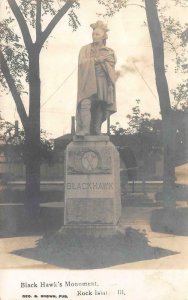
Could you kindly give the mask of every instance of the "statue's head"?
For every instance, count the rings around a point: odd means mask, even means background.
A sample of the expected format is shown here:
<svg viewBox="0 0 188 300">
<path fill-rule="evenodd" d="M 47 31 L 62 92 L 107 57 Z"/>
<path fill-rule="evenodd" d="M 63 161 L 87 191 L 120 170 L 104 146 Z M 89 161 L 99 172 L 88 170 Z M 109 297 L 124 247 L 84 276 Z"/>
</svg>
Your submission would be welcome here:
<svg viewBox="0 0 188 300">
<path fill-rule="evenodd" d="M 102 40 L 105 45 L 106 43 L 106 41 L 108 37 L 107 32 L 110 30 L 106 27 L 108 26 L 101 21 L 97 21 L 97 22 L 90 25 L 90 26 L 93 30 L 92 36 L 93 40 L 93 42 L 98 42 Z"/>
</svg>

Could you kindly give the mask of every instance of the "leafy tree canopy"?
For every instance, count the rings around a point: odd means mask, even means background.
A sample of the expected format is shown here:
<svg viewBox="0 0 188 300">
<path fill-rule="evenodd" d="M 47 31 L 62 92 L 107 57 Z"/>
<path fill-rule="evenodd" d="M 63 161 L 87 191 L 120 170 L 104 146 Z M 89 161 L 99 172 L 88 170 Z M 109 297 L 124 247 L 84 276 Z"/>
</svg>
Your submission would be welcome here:
<svg viewBox="0 0 188 300">
<path fill-rule="evenodd" d="M 12 160 L 25 160 L 25 133 L 23 128 L 19 128 L 18 126 L 18 122 L 15 122 L 15 125 L 10 122 L 6 121 L 2 118 L 0 116 L 0 139 L 2 144 L 1 151 L 2 152 L 3 151 L 8 160 L 10 160 L 12 155 Z M 41 129 L 40 142 L 40 162 L 48 162 L 48 163 L 52 162 L 53 147 L 53 143 L 52 142 L 47 136 L 47 135 L 46 131 L 42 130 Z"/>
<path fill-rule="evenodd" d="M 79 2 L 72 0 L 60 0 L 56 1 L 52 0 L 19 0 L 16 2 L 11 0 L 7 0 L 3 5 L 6 12 L 6 17 L 1 20 L 0 25 L 0 38 L 1 42 L 0 49 L 2 52 L 6 61 L 19 93 L 24 93 L 25 91 L 23 83 L 23 80 L 28 82 L 28 77 L 29 63 L 28 56 L 31 49 L 32 51 L 32 42 L 41 44 L 42 48 L 44 45 L 45 39 L 51 30 L 63 7 L 66 4 L 71 2 L 73 6 L 68 12 L 69 18 L 69 24 L 75 32 L 80 24 L 75 10 L 79 8 Z M 1 71 L 0 72 L 1 91 L 8 88 L 6 80 Z M 16 30 L 18 20 L 20 28 L 25 32 L 25 40 L 23 37 L 23 31 L 21 35 L 20 29 Z M 46 18 L 51 20 L 47 26 L 45 22 Z M 13 11 L 17 13 L 17 22 L 14 16 Z M 32 29 L 36 29 L 35 33 Z M 27 46 L 30 42 L 30 47 Z M 40 3 L 42 7 L 39 7 Z M 40 15 L 40 17 L 36 15 Z"/>
</svg>

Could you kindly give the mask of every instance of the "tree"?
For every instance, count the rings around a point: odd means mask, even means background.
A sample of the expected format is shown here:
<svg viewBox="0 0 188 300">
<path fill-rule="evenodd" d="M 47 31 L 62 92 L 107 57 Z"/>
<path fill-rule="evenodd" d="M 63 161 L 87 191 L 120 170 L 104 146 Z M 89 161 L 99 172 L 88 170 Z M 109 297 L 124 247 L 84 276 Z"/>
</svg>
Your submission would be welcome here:
<svg viewBox="0 0 188 300">
<path fill-rule="evenodd" d="M 55 1 L 51 0 L 19 0 L 19 4 L 14 0 L 7 0 L 6 3 L 7 16 L 0 22 L 0 36 L 1 40 L 0 55 L 0 64 L 1 66 L 0 81 L 3 87 L 9 89 L 16 105 L 17 110 L 23 126 L 25 134 L 25 153 L 24 153 L 26 169 L 26 198 L 25 205 L 29 214 L 34 218 L 39 215 L 40 189 L 40 154 L 41 150 L 40 143 L 40 96 L 41 92 L 40 73 L 40 54 L 44 45 L 54 28 L 64 15 L 69 11 L 69 23 L 75 30 L 79 24 L 74 8 L 79 7 L 75 0 L 66 0 L 62 7 L 56 10 Z M 28 83 L 28 91 L 29 113 L 27 114 L 23 103 L 22 96 L 24 90 L 22 78 Z M 51 20 L 47 26 L 43 30 L 43 16 L 47 15 L 51 16 Z M 17 21 L 21 34 L 17 33 L 14 28 L 15 20 Z M 30 28 L 35 31 L 35 42 L 33 40 Z"/>
<path fill-rule="evenodd" d="M 160 0 L 144 0 L 137 3 L 129 1 L 118 0 L 110 1 L 102 0 L 98 0 L 98 2 L 106 6 L 106 16 L 112 16 L 116 12 L 125 7 L 129 5 L 136 5 L 140 7 L 145 8 L 147 21 L 151 42 L 153 52 L 154 68 L 156 83 L 157 90 L 158 94 L 163 126 L 163 137 L 164 159 L 164 179 L 163 183 L 164 199 L 164 205 L 168 207 L 174 207 L 176 202 L 175 201 L 174 192 L 175 172 L 174 153 L 175 131 L 173 127 L 172 116 L 172 110 L 169 93 L 169 90 L 165 72 L 164 51 L 164 42 L 158 12 L 159 4 Z M 179 3 L 178 0 L 175 1 Z M 143 5 L 145 2 L 145 6 Z"/>
<path fill-rule="evenodd" d="M 127 129 L 124 129 L 119 122 L 116 122 L 115 125 L 110 125 L 110 133 L 116 135 L 126 135 L 127 133 Z"/>
<path fill-rule="evenodd" d="M 143 174 L 144 176 L 148 163 L 148 157 L 155 159 L 159 154 L 162 154 L 162 144 L 161 140 L 162 136 L 162 120 L 158 119 L 151 118 L 150 114 L 146 112 L 142 113 L 140 107 L 140 99 L 136 99 L 136 105 L 132 109 L 132 114 L 127 115 L 128 127 L 124 129 L 118 122 L 114 125 L 111 126 L 111 131 L 116 135 L 122 135 L 135 136 L 139 145 L 137 153 L 137 157 L 142 161 L 143 165 Z"/>
<path fill-rule="evenodd" d="M 112 133 L 118 135 L 123 135 L 127 134 L 132 135 L 136 134 L 153 133 L 157 136 L 159 130 L 161 133 L 161 120 L 152 118 L 150 114 L 146 112 L 142 113 L 140 108 L 141 100 L 137 99 L 136 101 L 136 105 L 132 108 L 132 114 L 128 114 L 126 117 L 127 119 L 128 127 L 127 128 L 123 128 L 118 121 L 117 123 L 116 121 L 115 125 L 111 125 L 110 128 Z"/>
<path fill-rule="evenodd" d="M 19 128 L 18 123 L 18 121 L 15 121 L 15 125 L 10 122 L 6 121 L 2 118 L 0 118 L 0 130 L 1 128 L 0 138 L 3 142 L 3 150 L 4 154 L 8 161 L 9 160 L 13 160 L 13 161 L 17 160 L 21 161 L 25 163 L 26 158 L 25 156 L 26 150 L 25 152 L 26 143 L 25 132 L 23 128 Z M 53 159 L 53 143 L 49 138 L 48 140 L 46 131 L 42 130 L 40 132 L 40 164 L 44 162 L 51 163 Z"/>
<path fill-rule="evenodd" d="M 157 9 L 157 4 L 156 0 L 145 0 L 147 21 L 150 34 L 151 41 L 153 52 L 154 66 L 156 82 L 162 118 L 163 130 L 163 138 L 164 160 L 163 187 L 164 197 L 164 202 L 165 206 L 171 207 L 175 206 L 174 186 L 175 176 L 175 167 L 174 152 L 175 132 L 172 121 L 172 112 L 169 93 L 168 85 L 165 72 L 164 53 L 164 45 L 162 33 L 159 19 Z"/>
<path fill-rule="evenodd" d="M 159 9 L 159 15 L 164 43 L 166 50 L 172 54 L 172 62 L 174 66 L 174 71 L 178 74 L 181 79 L 180 83 L 178 83 L 177 87 L 170 90 L 171 94 L 173 95 L 173 99 L 172 103 L 173 109 L 177 110 L 178 109 L 186 109 L 188 106 L 188 100 L 187 96 L 188 92 L 188 80 L 186 76 L 188 69 L 187 44 L 186 35 L 188 24 L 175 19 L 174 17 L 166 15 L 166 7 L 162 7 L 164 8 Z M 186 1 L 174 0 L 175 4 L 179 6 L 186 7 L 188 8 Z M 166 65 L 167 71 L 168 69 L 168 65 Z"/>
<path fill-rule="evenodd" d="M 179 109 L 186 110 L 188 109 L 188 79 L 186 79 L 175 88 L 177 89 L 172 89 L 171 92 L 173 94 L 175 102 L 174 100 L 173 110 L 177 110 Z"/>
</svg>

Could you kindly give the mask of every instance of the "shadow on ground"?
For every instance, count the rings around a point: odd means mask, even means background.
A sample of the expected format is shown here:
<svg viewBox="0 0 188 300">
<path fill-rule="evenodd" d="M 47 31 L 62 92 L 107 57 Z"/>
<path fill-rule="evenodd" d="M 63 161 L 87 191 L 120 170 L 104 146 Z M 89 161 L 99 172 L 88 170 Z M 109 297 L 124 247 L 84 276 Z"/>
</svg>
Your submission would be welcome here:
<svg viewBox="0 0 188 300">
<path fill-rule="evenodd" d="M 184 184 L 177 184 L 176 182 L 175 189 L 175 197 L 178 203 L 178 201 L 187 201 L 188 197 L 188 185 Z M 158 201 L 163 201 L 164 197 L 163 192 L 161 191 L 159 191 L 155 193 L 155 199 Z"/>
<path fill-rule="evenodd" d="M 168 233 L 176 235 L 184 236 L 188 236 L 188 208 L 186 207 L 181 207 L 183 208 L 169 209 L 158 209 L 153 211 L 151 217 L 150 221 L 150 225 L 152 230 L 157 232 Z"/>
<path fill-rule="evenodd" d="M 73 233 L 66 235 L 55 234 L 52 236 L 46 236 L 39 240 L 38 240 L 36 248 L 28 249 L 23 249 L 12 253 L 14 254 L 37 260 L 60 267 L 71 269 L 90 269 L 105 268 L 118 265 L 139 261 L 155 259 L 176 254 L 177 252 L 155 247 L 151 247 L 145 233 L 129 227 L 123 233 L 117 232 L 111 236 L 105 237 L 83 237 L 83 234 Z"/>
<path fill-rule="evenodd" d="M 34 220 L 28 218 L 24 209 L 24 206 L 19 204 L 14 205 L 0 204 L 0 238 L 17 237 L 22 236 L 41 235 L 45 232 L 49 232 L 49 229 L 54 232 L 58 230 L 62 226 L 63 222 L 63 207 L 41 207 L 39 220 Z"/>
</svg>

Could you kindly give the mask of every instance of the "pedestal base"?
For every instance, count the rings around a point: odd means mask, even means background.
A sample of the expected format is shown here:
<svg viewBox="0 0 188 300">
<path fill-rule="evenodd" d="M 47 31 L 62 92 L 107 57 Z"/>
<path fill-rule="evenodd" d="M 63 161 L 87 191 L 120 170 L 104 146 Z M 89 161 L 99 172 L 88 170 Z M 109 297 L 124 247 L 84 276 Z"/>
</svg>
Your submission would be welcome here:
<svg viewBox="0 0 188 300">
<path fill-rule="evenodd" d="M 65 200 L 64 221 L 64 225 L 68 225 L 75 226 L 80 228 L 80 225 L 88 227 L 88 226 L 93 225 L 92 229 L 101 226 L 114 226 L 118 223 L 121 213 L 120 184 L 119 154 L 116 148 L 109 140 L 109 136 L 87 136 L 85 137 L 75 137 L 73 141 L 67 146 L 66 153 L 66 159 L 65 163 L 66 167 L 65 174 Z"/>
<path fill-rule="evenodd" d="M 59 234 L 63 236 L 80 236 L 81 238 L 86 237 L 98 238 L 99 237 L 107 237 L 114 236 L 118 233 L 123 232 L 122 228 L 120 226 L 116 225 L 117 226 L 109 225 L 89 225 L 91 226 L 86 225 L 82 224 L 84 225 L 66 225 L 62 226 L 58 233 Z"/>
</svg>

